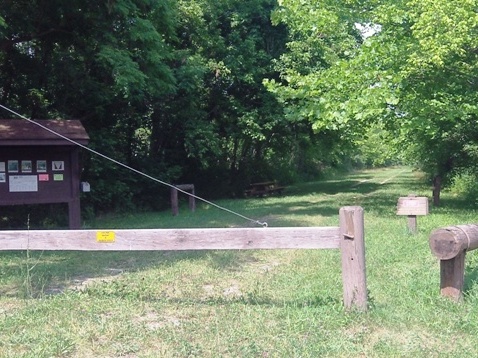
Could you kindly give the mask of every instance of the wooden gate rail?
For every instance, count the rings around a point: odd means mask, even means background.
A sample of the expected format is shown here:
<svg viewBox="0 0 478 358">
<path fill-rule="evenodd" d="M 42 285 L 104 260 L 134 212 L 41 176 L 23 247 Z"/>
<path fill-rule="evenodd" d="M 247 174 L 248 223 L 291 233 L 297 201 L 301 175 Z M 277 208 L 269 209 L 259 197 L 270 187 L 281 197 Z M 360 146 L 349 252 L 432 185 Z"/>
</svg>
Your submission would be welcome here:
<svg viewBox="0 0 478 358">
<path fill-rule="evenodd" d="M 466 252 L 478 248 L 478 225 L 473 224 L 453 226 L 438 229 L 433 231 L 429 238 L 429 245 L 432 252 L 440 261 L 440 291 L 442 296 L 448 297 L 456 301 L 462 300 L 463 295 L 465 260 Z"/>
<path fill-rule="evenodd" d="M 78 230 L 40 230 L 18 231 L 0 231 L 0 250 L 68 250 L 91 251 L 135 251 L 158 250 L 199 250 L 260 249 L 340 249 L 342 261 L 343 297 L 344 306 L 348 309 L 353 308 L 363 311 L 367 310 L 367 296 L 365 262 L 364 229 L 363 208 L 351 206 L 341 208 L 339 213 L 340 227 L 334 227 L 224 228 L 178 229 Z"/>
</svg>

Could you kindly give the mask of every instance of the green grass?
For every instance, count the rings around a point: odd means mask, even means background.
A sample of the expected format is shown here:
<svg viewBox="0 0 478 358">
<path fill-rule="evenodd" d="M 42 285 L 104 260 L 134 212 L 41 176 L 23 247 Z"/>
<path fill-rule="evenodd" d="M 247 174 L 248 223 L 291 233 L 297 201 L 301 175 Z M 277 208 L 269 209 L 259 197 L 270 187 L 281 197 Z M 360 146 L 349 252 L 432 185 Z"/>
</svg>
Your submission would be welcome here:
<svg viewBox="0 0 478 358">
<path fill-rule="evenodd" d="M 428 236 L 433 229 L 444 226 L 475 222 L 476 210 L 449 192 L 443 193 L 442 207 L 430 209 L 430 215 L 418 218 L 418 234 L 408 234 L 406 217 L 395 216 L 397 198 L 411 193 L 430 196 L 431 189 L 420 180 L 419 174 L 407 167 L 363 171 L 331 180 L 305 183 L 288 188 L 284 196 L 258 199 L 222 200 L 218 204 L 255 220 L 266 220 L 269 226 L 338 226 L 338 209 L 345 205 L 362 205 L 365 211 L 367 276 L 371 310 L 365 313 L 346 312 L 342 305 L 342 288 L 339 250 L 198 251 L 178 252 L 29 252 L 1 252 L 0 258 L 0 357 L 389 357 L 469 357 L 478 355 L 478 258 L 473 251 L 467 255 L 465 299 L 458 305 L 439 296 L 439 264 L 428 249 Z M 168 212 L 146 213 L 105 217 L 84 224 L 88 228 L 238 227 L 255 225 L 248 221 L 204 203 L 198 203 L 196 212 L 190 213 L 184 200 L 176 218 Z"/>
</svg>

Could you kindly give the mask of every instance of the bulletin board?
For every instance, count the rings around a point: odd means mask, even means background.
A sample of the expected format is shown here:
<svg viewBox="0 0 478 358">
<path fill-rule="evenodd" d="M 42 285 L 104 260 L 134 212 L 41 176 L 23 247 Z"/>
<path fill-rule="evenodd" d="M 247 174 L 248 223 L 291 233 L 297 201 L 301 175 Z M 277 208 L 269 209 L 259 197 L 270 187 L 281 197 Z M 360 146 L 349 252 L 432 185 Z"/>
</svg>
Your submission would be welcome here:
<svg viewBox="0 0 478 358">
<path fill-rule="evenodd" d="M 78 149 L 60 146 L 56 147 L 0 147 L 0 205 L 32 204 L 45 203 L 67 202 L 75 196 L 75 188 L 78 180 L 79 170 L 75 156 Z"/>
<path fill-rule="evenodd" d="M 79 155 L 80 147 L 74 143 L 84 145 L 88 143 L 88 135 L 79 121 L 71 120 L 45 120 L 37 122 L 50 129 L 55 133 L 53 133 L 24 120 L 0 120 L 0 206 L 9 205 L 58 203 L 68 203 L 69 209 L 70 228 L 79 228 L 81 220 L 80 215 L 80 170 Z M 73 143 L 61 137 L 62 136 L 71 139 Z"/>
</svg>

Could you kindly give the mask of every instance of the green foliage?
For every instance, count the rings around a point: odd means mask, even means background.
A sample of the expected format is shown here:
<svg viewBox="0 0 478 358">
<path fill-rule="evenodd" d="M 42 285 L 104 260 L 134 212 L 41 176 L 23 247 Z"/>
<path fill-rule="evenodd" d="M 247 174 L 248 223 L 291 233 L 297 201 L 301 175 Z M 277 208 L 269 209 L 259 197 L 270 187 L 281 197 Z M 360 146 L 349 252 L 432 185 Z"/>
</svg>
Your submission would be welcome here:
<svg viewBox="0 0 478 358">
<path fill-rule="evenodd" d="M 478 179 L 478 172 L 475 170 L 470 170 L 466 172 L 462 171 L 457 175 L 453 178 L 453 182 L 450 186 L 450 190 L 463 200 L 469 203 L 474 205 L 478 204 L 478 188 L 476 184 Z"/>
<path fill-rule="evenodd" d="M 176 80 L 168 62 L 175 58 L 171 45 L 176 39 L 176 14 L 175 1 L 144 1 L 126 0 L 101 3 L 94 1 L 73 1 L 68 4 L 14 1 L 12 6 L 6 3 L 0 4 L 0 13 L 7 14 L 5 34 L 0 41 L 0 94 L 2 103 L 30 117 L 39 118 L 70 118 L 81 119 L 91 138 L 91 147 L 127 164 L 134 165 L 148 155 L 147 150 L 135 136 L 137 128 L 147 128 L 151 107 L 158 97 L 164 96 L 174 91 Z M 130 174 L 114 174 L 118 169 L 97 158 L 90 158 L 89 153 L 84 153 L 84 180 L 90 181 L 95 191 L 94 199 L 86 200 L 85 204 L 101 210 L 132 207 L 132 199 L 138 192 L 137 188 L 132 188 L 134 181 Z"/>
<path fill-rule="evenodd" d="M 362 165 L 369 168 L 384 167 L 403 164 L 405 158 L 402 151 L 399 150 L 398 139 L 394 137 L 391 133 L 386 130 L 379 123 L 371 126 L 365 134 L 362 140 L 357 140 L 357 153 L 355 160 Z"/>
<path fill-rule="evenodd" d="M 295 13 L 301 9 L 301 2 L 286 2 L 279 6 L 272 0 L 239 1 L 231 0 L 158 1 L 122 0 L 103 3 L 75 0 L 67 4 L 19 1 L 0 4 L 5 27 L 0 25 L 0 101 L 31 118 L 76 118 L 81 120 L 90 135 L 93 149 L 155 177 L 170 182 L 194 182 L 203 193 L 212 187 L 211 195 L 240 195 L 251 181 L 276 179 L 287 182 L 306 177 L 317 177 L 324 168 L 338 165 L 355 147 L 354 139 L 359 135 L 344 113 L 329 111 L 339 119 L 320 125 L 314 119 L 327 103 L 315 103 L 314 81 L 320 79 L 319 72 L 354 57 L 360 37 L 354 23 L 354 2 L 339 6 L 331 1 L 304 6 L 310 13 L 308 17 L 297 18 Z M 83 179 L 90 183 L 94 194 L 83 196 L 83 206 L 87 212 L 153 207 L 160 208 L 167 202 L 167 188 L 144 180 L 88 153 L 83 154 Z M 292 97 L 287 98 L 278 92 L 288 90 L 279 86 L 289 80 Z M 361 121 L 380 112 L 372 107 Z M 360 113 L 364 105 L 349 106 L 354 113 Z M 266 77 L 269 88 L 278 88 L 275 94 L 262 85 Z M 323 84 L 334 76 L 323 76 Z"/>
<path fill-rule="evenodd" d="M 478 78 L 477 44 L 478 15 L 473 1 L 419 1 L 343 2 L 315 1 L 305 4 L 300 1 L 284 0 L 273 16 L 276 22 L 286 24 L 291 34 L 288 44 L 288 53 L 284 54 L 278 64 L 282 81 L 268 80 L 265 85 L 287 105 L 286 113 L 290 119 L 311 121 L 316 132 L 326 129 L 340 132 L 343 140 L 360 145 L 370 128 L 377 126 L 390 132 L 400 150 L 410 162 L 416 162 L 431 175 L 451 176 L 476 164 L 466 153 L 466 148 L 474 147 L 478 139 L 471 128 L 476 127 L 477 109 L 476 78 Z M 367 34 L 363 29 L 373 30 Z M 349 149 L 356 150 L 352 144 Z"/>
</svg>

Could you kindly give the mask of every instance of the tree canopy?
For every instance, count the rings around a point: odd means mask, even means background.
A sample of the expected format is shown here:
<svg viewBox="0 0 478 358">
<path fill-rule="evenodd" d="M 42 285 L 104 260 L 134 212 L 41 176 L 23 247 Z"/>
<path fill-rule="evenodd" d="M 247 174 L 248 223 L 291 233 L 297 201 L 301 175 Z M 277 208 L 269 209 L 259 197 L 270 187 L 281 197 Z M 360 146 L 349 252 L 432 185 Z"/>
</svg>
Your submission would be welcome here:
<svg viewBox="0 0 478 358">
<path fill-rule="evenodd" d="M 0 101 L 31 118 L 74 118 L 82 121 L 90 135 L 92 148 L 154 176 L 172 183 L 193 181 L 198 185 L 216 183 L 207 195 L 240 194 L 249 181 L 269 177 L 281 162 L 288 164 L 290 143 L 295 143 L 295 133 L 283 119 L 282 109 L 273 95 L 262 86 L 262 78 L 277 76 L 271 62 L 283 52 L 286 36 L 285 27 L 271 25 L 270 14 L 275 5 L 273 0 L 255 0 L 246 4 L 236 0 L 206 1 L 117 0 L 100 3 L 93 1 L 26 1 L 17 0 L 0 3 Z M 99 158 L 85 154 L 83 177 L 90 181 L 97 195 L 85 198 L 96 208 L 108 210 L 129 205 L 155 206 L 165 189 L 121 171 Z M 278 162 L 271 163 L 268 158 L 277 152 Z"/>
<path fill-rule="evenodd" d="M 309 120 L 317 131 L 327 129 L 338 131 L 349 141 L 365 136 L 370 127 L 378 125 L 399 139 L 400 149 L 405 149 L 409 159 L 421 164 L 430 174 L 443 176 L 470 169 L 476 154 L 477 93 L 476 89 L 478 42 L 477 32 L 478 16 L 475 1 L 347 1 L 343 2 L 283 0 L 273 17 L 277 23 L 285 23 L 293 35 L 288 45 L 289 53 L 282 57 L 281 81 L 269 80 L 266 85 L 286 103 L 294 105 L 288 108 L 290 116 Z M 308 57 L 299 45 L 309 45 L 315 49 L 315 57 Z M 290 61 L 302 55 L 302 61 Z"/>
<path fill-rule="evenodd" d="M 475 172 L 478 155 L 477 104 L 478 14 L 473 0 L 434 1 L 350 0 L 339 2 L 327 0 L 256 0 L 245 2 L 237 0 L 141 0 L 79 1 L 10 0 L 0 3 L 0 102 L 32 118 L 72 118 L 81 120 L 90 134 L 92 148 L 170 183 L 195 182 L 205 195 L 240 195 L 251 180 L 276 179 L 284 182 L 316 176 L 324 166 L 360 162 L 372 165 L 391 164 L 404 157 L 422 166 L 431 175 L 451 178 L 464 172 Z M 86 197 L 87 204 L 96 210 L 110 210 L 120 207 L 155 207 L 166 194 L 165 189 L 121 170 L 99 158 L 84 154 L 84 175 L 98 195 Z"/>
</svg>

